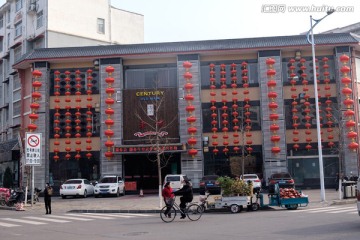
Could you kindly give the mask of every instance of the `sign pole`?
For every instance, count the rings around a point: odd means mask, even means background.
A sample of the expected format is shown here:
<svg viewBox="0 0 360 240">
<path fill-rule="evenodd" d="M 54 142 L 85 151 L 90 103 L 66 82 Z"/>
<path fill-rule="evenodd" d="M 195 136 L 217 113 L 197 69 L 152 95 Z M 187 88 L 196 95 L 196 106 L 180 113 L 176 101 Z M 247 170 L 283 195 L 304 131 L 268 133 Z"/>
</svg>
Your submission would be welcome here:
<svg viewBox="0 0 360 240">
<path fill-rule="evenodd" d="M 31 168 L 32 176 L 32 180 L 31 195 L 31 205 L 33 208 L 34 198 L 34 166 L 33 164 Z"/>
</svg>

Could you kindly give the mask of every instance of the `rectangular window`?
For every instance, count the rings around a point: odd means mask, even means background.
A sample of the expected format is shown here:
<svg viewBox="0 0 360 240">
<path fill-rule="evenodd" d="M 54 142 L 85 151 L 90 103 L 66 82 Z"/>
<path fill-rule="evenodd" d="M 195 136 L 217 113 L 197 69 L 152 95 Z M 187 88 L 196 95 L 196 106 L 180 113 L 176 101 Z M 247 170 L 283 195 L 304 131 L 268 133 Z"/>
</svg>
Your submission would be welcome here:
<svg viewBox="0 0 360 240">
<path fill-rule="evenodd" d="M 22 34 L 22 22 L 20 22 L 16 24 L 15 27 L 15 38 L 21 36 Z"/>
<path fill-rule="evenodd" d="M 37 13 L 37 29 L 38 29 L 43 26 L 43 11 L 39 11 L 41 12 Z"/>
<path fill-rule="evenodd" d="M 20 115 L 21 111 L 21 101 L 19 100 L 13 103 L 13 117 L 18 116 Z"/>
<path fill-rule="evenodd" d="M 97 24 L 98 30 L 97 28 L 98 33 L 106 34 L 105 33 L 105 20 L 101 18 L 98 18 L 97 20 Z"/>
<path fill-rule="evenodd" d="M 15 12 L 18 12 L 21 8 L 22 10 L 22 3 L 23 5 L 22 0 L 16 0 L 15 4 L 15 8 L 16 8 Z"/>
<path fill-rule="evenodd" d="M 164 68 L 142 69 L 132 69 L 126 70 L 125 75 L 125 89 L 147 89 L 160 88 L 177 87 L 177 69 L 170 67 L 168 68 Z"/>
<path fill-rule="evenodd" d="M 4 25 L 4 18 L 2 14 L 0 17 L 0 29 L 2 29 Z"/>
<path fill-rule="evenodd" d="M 7 23 L 10 23 L 11 19 L 11 10 L 10 8 L 7 12 Z M 11 9 L 11 6 L 10 7 Z"/>
<path fill-rule="evenodd" d="M 10 46 L 10 33 L 8 33 L 7 36 L 7 48 L 11 47 Z"/>
<path fill-rule="evenodd" d="M 17 90 L 21 88 L 21 84 L 20 79 L 18 74 L 15 74 L 13 80 L 13 90 Z M 21 98 L 14 98 L 14 100 L 18 100 Z"/>
<path fill-rule="evenodd" d="M 0 52 L 4 51 L 3 50 L 3 38 L 1 38 L 0 41 Z"/>
<path fill-rule="evenodd" d="M 22 46 L 20 46 L 14 49 L 14 60 L 16 61 L 20 59 L 22 55 Z"/>
</svg>

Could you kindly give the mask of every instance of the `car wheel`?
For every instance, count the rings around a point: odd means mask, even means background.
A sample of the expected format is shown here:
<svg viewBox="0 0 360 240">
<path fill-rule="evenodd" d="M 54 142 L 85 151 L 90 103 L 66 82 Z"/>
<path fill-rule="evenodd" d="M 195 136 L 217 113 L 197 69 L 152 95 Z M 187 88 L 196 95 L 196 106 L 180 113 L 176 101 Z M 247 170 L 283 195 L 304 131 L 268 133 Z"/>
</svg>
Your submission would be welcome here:
<svg viewBox="0 0 360 240">
<path fill-rule="evenodd" d="M 94 193 L 94 197 L 97 198 L 100 196 L 95 194 Z"/>
<path fill-rule="evenodd" d="M 257 211 L 259 208 L 259 204 L 257 203 L 253 203 L 251 206 L 252 211 Z"/>
<path fill-rule="evenodd" d="M 61 196 L 63 200 L 64 199 L 67 197 L 64 195 Z"/>
<path fill-rule="evenodd" d="M 120 192 L 119 187 L 117 190 L 116 197 L 119 197 L 120 196 Z"/>
<path fill-rule="evenodd" d="M 87 196 L 87 190 L 84 190 L 84 192 L 83 197 L 86 198 Z"/>
<path fill-rule="evenodd" d="M 125 189 L 124 187 L 122 194 L 122 196 L 125 196 Z"/>
</svg>

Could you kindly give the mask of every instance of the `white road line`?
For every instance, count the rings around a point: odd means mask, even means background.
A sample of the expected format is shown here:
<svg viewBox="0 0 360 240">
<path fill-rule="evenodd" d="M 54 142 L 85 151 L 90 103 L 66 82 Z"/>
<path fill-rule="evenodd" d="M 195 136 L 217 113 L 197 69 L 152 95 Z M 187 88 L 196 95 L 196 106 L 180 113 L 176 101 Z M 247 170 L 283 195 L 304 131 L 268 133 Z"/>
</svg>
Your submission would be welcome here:
<svg viewBox="0 0 360 240">
<path fill-rule="evenodd" d="M 86 221 L 91 221 L 95 219 L 87 219 L 75 217 L 67 216 L 52 215 L 48 215 L 48 217 L 54 218 L 67 219 L 73 220 Z"/>
<path fill-rule="evenodd" d="M 130 213 L 121 213 L 122 215 L 135 216 L 148 216 L 146 217 L 151 216 L 153 215 L 148 214 L 144 214 Z"/>
<path fill-rule="evenodd" d="M 87 215 L 106 216 L 112 217 L 123 218 L 132 218 L 133 216 L 120 215 L 112 214 L 108 214 L 92 213 L 82 213 Z"/>
<path fill-rule="evenodd" d="M 106 220 L 115 219 L 111 217 L 99 216 L 88 214 L 86 214 L 86 217 L 88 217 L 98 219 L 106 219 L 104 220 L 108 219 Z M 66 216 L 71 215 L 69 216 L 82 217 L 85 215 L 85 213 L 83 214 L 66 214 Z"/>
<path fill-rule="evenodd" d="M 323 208 L 307 209 L 301 209 L 300 211 L 300 209 L 296 211 L 288 211 L 292 213 L 301 212 L 307 212 L 322 211 L 331 210 L 337 207 L 325 207 Z"/>
<path fill-rule="evenodd" d="M 327 213 L 338 213 L 347 212 L 356 211 L 356 208 L 352 207 L 353 208 L 346 208 L 340 209 L 336 211 L 331 211 Z"/>
<path fill-rule="evenodd" d="M 36 225 L 44 225 L 48 223 L 39 222 L 31 221 L 20 219 L 4 218 L 1 220 L 11 221 L 16 222 L 29 224 Z"/>
<path fill-rule="evenodd" d="M 23 217 L 25 218 L 37 220 L 52 222 L 62 223 L 66 223 L 71 222 L 71 221 L 56 219 L 52 219 L 45 217 L 37 217 L 29 216 L 27 217 Z"/>
<path fill-rule="evenodd" d="M 8 223 L 0 222 L 0 226 L 7 227 L 16 227 L 21 225 L 17 225 Z"/>
</svg>

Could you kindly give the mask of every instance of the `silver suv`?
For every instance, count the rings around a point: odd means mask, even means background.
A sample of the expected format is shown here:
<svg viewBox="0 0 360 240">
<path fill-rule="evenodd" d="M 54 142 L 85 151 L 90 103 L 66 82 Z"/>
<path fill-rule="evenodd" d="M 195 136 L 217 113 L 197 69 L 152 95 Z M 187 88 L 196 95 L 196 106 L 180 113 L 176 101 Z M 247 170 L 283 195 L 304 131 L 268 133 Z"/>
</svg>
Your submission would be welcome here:
<svg viewBox="0 0 360 240">
<path fill-rule="evenodd" d="M 120 176 L 112 175 L 106 175 L 108 176 L 103 176 L 95 186 L 94 189 L 94 196 L 97 197 L 105 195 L 116 195 L 117 197 L 121 195 L 125 196 L 125 184 L 123 180 Z"/>
</svg>

